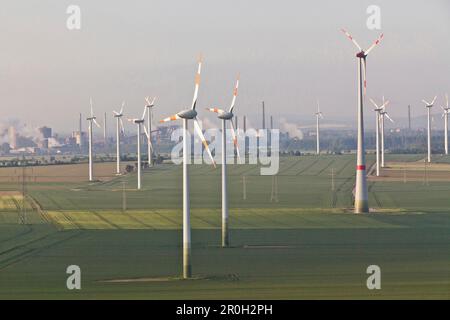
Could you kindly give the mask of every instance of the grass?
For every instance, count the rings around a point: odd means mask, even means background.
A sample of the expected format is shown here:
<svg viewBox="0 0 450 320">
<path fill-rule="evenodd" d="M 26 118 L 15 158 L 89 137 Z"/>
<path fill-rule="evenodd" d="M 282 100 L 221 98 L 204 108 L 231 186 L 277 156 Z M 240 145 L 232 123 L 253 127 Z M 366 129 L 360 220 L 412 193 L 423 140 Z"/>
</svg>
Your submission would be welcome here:
<svg viewBox="0 0 450 320">
<path fill-rule="evenodd" d="M 136 175 L 108 178 L 101 182 L 47 180 L 27 183 L 28 193 L 34 200 L 27 209 L 28 225 L 17 225 L 19 205 L 13 201 L 10 192 L 18 189 L 10 183 L 0 183 L 0 251 L 0 298 L 93 299 L 97 298 L 178 299 L 256 299 L 349 298 L 388 299 L 449 298 L 450 278 L 450 227 L 449 200 L 450 184 L 444 181 L 430 181 L 428 186 L 421 182 L 369 181 L 370 205 L 374 212 L 369 215 L 350 214 L 354 176 L 354 155 L 339 156 L 310 156 L 282 158 L 278 178 L 278 202 L 271 202 L 272 177 L 260 176 L 258 166 L 229 166 L 230 216 L 232 248 L 220 249 L 220 170 L 205 166 L 191 166 L 192 252 L 193 271 L 197 279 L 185 281 L 178 278 L 181 272 L 181 168 L 163 164 L 145 172 L 143 191 L 135 191 Z M 82 290 L 76 292 L 65 289 L 66 269 L 69 264 L 78 264 L 82 271 Z M 378 264 L 382 271 L 382 291 L 368 291 L 365 285 L 367 265 Z M 419 156 L 387 155 L 387 161 L 417 161 Z M 122 213 L 122 182 L 126 184 L 127 211 Z M 247 181 L 247 199 L 243 200 L 243 174 Z M 331 171 L 333 167 L 335 190 L 331 190 Z M 124 279 L 139 279 L 143 281 L 113 282 Z M 368 165 L 373 164 L 373 156 L 368 155 Z M 64 175 L 55 171 L 57 177 Z"/>
</svg>

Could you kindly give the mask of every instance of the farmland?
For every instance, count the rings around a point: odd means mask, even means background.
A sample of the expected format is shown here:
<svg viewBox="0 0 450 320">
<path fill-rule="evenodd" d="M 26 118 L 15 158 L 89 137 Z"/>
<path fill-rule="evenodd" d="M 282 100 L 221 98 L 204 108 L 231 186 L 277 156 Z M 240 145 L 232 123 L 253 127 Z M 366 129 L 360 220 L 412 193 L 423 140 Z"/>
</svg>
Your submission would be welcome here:
<svg viewBox="0 0 450 320">
<path fill-rule="evenodd" d="M 114 177 L 112 163 L 97 164 L 100 182 L 90 183 L 86 181 L 84 165 L 34 168 L 27 178 L 27 225 L 18 225 L 18 214 L 22 203 L 19 183 L 11 182 L 20 169 L 1 169 L 0 198 L 0 298 L 140 298 L 145 299 L 188 298 L 266 298 L 285 299 L 308 298 L 449 298 L 450 234 L 450 180 L 438 174 L 435 180 L 431 174 L 426 184 L 421 178 L 412 179 L 414 172 L 419 172 L 419 156 L 387 155 L 387 167 L 380 178 L 369 177 L 369 197 L 372 214 L 355 216 L 351 211 L 355 164 L 353 155 L 282 157 L 277 178 L 277 199 L 273 199 L 273 177 L 260 176 L 257 165 L 231 165 L 229 169 L 231 248 L 220 249 L 220 170 L 204 165 L 191 165 L 191 194 L 194 280 L 179 280 L 181 261 L 181 167 L 166 164 L 145 170 L 142 191 L 136 191 L 136 178 L 134 174 Z M 367 265 L 378 264 L 383 271 L 383 289 L 375 292 L 367 290 L 365 283 Z M 72 263 L 82 268 L 82 290 L 74 292 L 65 288 L 65 268 Z M 429 171 L 444 172 L 448 169 L 443 161 Z M 411 179 L 404 180 L 402 174 L 406 169 Z M 373 156 L 368 155 L 368 168 L 373 164 Z"/>
</svg>

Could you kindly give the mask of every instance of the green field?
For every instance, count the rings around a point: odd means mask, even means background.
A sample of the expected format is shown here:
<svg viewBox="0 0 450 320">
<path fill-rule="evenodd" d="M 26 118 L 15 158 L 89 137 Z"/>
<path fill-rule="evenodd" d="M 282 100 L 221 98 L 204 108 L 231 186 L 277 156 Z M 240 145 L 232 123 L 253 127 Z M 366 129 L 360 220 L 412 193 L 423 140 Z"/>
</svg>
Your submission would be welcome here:
<svg viewBox="0 0 450 320">
<path fill-rule="evenodd" d="M 44 298 L 57 299 L 68 298 L 211 299 L 225 299 L 372 298 L 376 299 L 423 298 L 448 299 L 450 294 L 450 182 L 398 182 L 378 181 L 369 183 L 371 215 L 356 215 L 351 213 L 355 155 L 282 157 L 278 177 L 278 201 L 271 201 L 272 177 L 260 176 L 258 166 L 231 165 L 229 169 L 230 219 L 232 248 L 220 249 L 220 170 L 204 165 L 191 165 L 192 248 L 194 280 L 180 280 L 181 266 L 181 166 L 161 165 L 145 171 L 143 190 L 135 190 L 136 176 L 129 175 L 98 183 L 52 182 L 28 182 L 27 225 L 18 225 L 18 209 L 22 202 L 5 193 L 0 200 L 0 298 Z M 82 272 L 82 291 L 66 290 L 66 267 L 72 264 L 80 265 Z M 380 265 L 382 272 L 382 290 L 371 291 L 366 288 L 366 267 L 373 264 Z M 420 156 L 387 155 L 387 161 L 418 161 Z M 18 190 L 19 186 L 7 182 L 0 184 L 1 192 Z M 125 183 L 127 211 L 122 211 L 123 183 Z M 246 200 L 243 199 L 243 175 L 246 181 Z M 373 164 L 373 156 L 368 156 L 368 165 Z"/>
</svg>

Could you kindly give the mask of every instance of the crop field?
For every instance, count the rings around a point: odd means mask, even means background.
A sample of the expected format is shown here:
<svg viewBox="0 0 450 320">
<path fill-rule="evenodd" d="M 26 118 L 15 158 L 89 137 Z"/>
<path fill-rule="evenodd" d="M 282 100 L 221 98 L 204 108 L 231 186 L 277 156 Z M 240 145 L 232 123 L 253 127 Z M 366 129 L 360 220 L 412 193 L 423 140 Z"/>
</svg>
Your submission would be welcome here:
<svg viewBox="0 0 450 320">
<path fill-rule="evenodd" d="M 88 183 L 83 175 L 86 165 L 70 165 L 33 168 L 34 178 L 27 179 L 25 208 L 19 183 L 0 180 L 0 298 L 101 299 L 105 298 L 122 299 L 308 299 L 363 298 L 376 299 L 431 298 L 450 299 L 450 175 L 445 175 L 450 169 L 443 159 L 437 164 L 429 165 L 427 182 L 413 174 L 420 175 L 421 156 L 387 154 L 387 165 L 380 178 L 369 177 L 370 215 L 355 215 L 351 211 L 355 169 L 355 155 L 331 155 L 288 157 L 280 158 L 280 169 L 276 177 L 260 175 L 260 168 L 255 165 L 230 165 L 228 174 L 231 239 L 231 248 L 219 247 L 221 218 L 220 165 L 217 169 L 204 165 L 190 165 L 191 184 L 193 280 L 180 280 L 181 264 L 182 191 L 180 166 L 165 164 L 144 170 L 143 190 L 136 190 L 136 176 L 132 174 L 115 177 L 113 163 L 96 164 L 102 181 Z M 380 266 L 382 273 L 382 289 L 373 291 L 366 288 L 366 267 L 374 264 Z M 75 264 L 82 269 L 82 289 L 71 291 L 66 288 L 66 267 Z M 0 175 L 14 179 L 14 173 L 21 174 L 21 169 L 0 169 Z M 27 225 L 18 224 L 18 215 L 26 211 Z M 373 166 L 374 156 L 368 154 L 368 168 Z M 44 179 L 39 177 L 53 175 L 59 179 Z M 439 178 L 433 179 L 433 169 Z M 403 180 L 405 170 L 409 179 Z"/>
</svg>

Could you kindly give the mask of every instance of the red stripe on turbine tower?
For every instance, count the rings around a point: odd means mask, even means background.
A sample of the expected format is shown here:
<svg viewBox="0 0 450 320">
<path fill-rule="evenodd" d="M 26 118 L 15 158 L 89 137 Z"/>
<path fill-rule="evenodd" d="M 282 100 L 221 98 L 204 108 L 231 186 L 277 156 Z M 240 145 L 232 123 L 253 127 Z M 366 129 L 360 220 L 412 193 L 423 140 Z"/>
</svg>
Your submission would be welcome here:
<svg viewBox="0 0 450 320">
<path fill-rule="evenodd" d="M 358 170 L 365 170 L 366 168 L 366 166 L 364 165 L 357 165 L 356 168 Z"/>
</svg>

